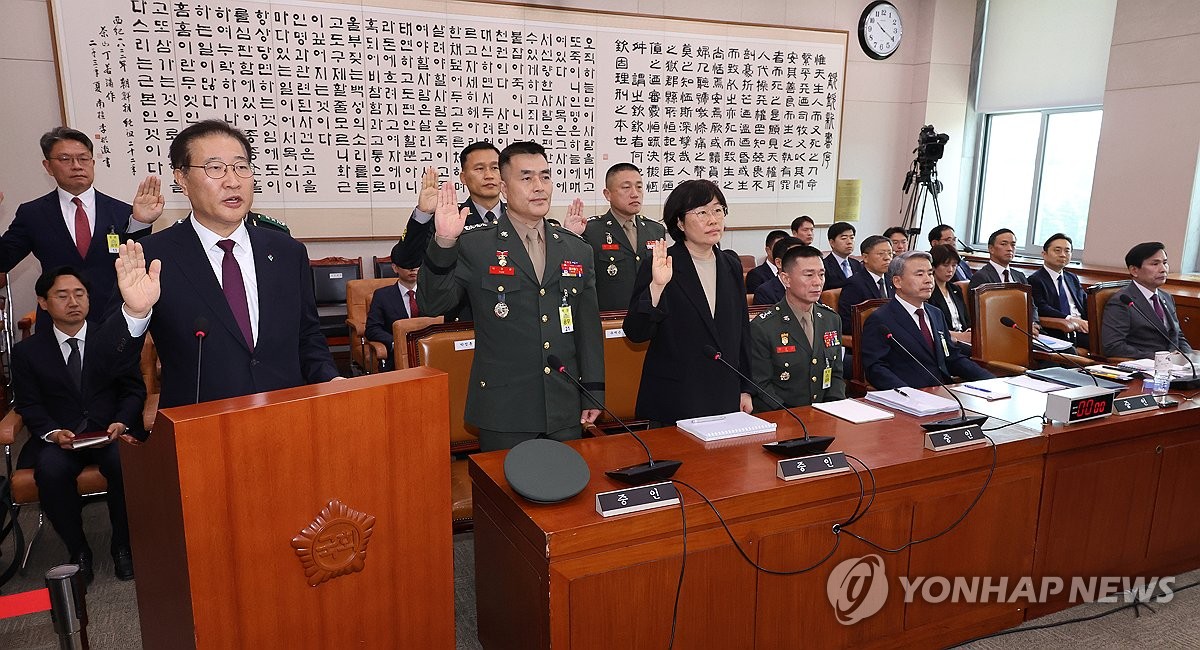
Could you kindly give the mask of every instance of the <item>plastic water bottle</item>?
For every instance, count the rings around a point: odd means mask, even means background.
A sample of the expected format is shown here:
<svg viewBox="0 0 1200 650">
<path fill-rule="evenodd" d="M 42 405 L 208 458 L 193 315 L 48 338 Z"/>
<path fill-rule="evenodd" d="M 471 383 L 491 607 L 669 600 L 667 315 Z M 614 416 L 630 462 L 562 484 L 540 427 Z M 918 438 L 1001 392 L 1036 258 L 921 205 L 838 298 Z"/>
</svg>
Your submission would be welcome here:
<svg viewBox="0 0 1200 650">
<path fill-rule="evenodd" d="M 1151 392 L 1156 401 L 1161 402 L 1166 396 L 1169 391 L 1171 382 L 1171 369 L 1172 365 L 1169 351 L 1159 351 L 1155 353 L 1154 368 L 1154 372 L 1152 380 Z"/>
</svg>

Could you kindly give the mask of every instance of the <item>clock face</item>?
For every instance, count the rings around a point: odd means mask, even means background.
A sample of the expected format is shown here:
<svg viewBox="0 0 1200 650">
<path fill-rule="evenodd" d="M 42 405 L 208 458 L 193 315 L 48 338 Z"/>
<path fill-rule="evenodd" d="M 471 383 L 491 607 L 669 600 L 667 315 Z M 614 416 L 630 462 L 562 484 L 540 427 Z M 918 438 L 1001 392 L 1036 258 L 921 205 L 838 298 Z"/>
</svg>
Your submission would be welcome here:
<svg viewBox="0 0 1200 650">
<path fill-rule="evenodd" d="M 858 30 L 860 43 L 865 53 L 872 58 L 880 60 L 890 57 L 899 46 L 903 32 L 902 23 L 898 9 L 892 3 L 881 0 L 872 3 L 866 7 L 861 17 Z"/>
</svg>

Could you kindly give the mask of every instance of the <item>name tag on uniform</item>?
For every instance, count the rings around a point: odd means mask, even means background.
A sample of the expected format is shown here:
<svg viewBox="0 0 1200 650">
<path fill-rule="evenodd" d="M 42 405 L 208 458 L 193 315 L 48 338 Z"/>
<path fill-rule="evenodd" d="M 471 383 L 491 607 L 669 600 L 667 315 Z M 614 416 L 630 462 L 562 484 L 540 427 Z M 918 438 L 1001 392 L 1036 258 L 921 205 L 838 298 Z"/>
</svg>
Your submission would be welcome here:
<svg viewBox="0 0 1200 650">
<path fill-rule="evenodd" d="M 947 342 L 945 336 L 939 335 L 941 342 L 944 354 L 947 357 L 949 357 L 949 351 Z"/>
<path fill-rule="evenodd" d="M 823 372 L 822 377 L 822 388 L 826 389 L 830 388 L 832 380 L 832 368 L 827 365 Z"/>
<path fill-rule="evenodd" d="M 106 239 L 107 247 L 109 253 L 115 254 L 119 253 L 120 236 L 113 232 L 109 232 Z"/>
<path fill-rule="evenodd" d="M 489 268 L 489 274 L 494 275 L 503 275 L 512 276 L 516 273 L 514 267 L 508 266 L 501 266 L 491 265 Z"/>
<path fill-rule="evenodd" d="M 611 251 L 619 250 L 620 248 L 619 244 L 614 243 L 610 244 L 602 244 L 601 246 L 602 250 Z"/>
<path fill-rule="evenodd" d="M 561 328 L 562 333 L 569 333 L 573 332 L 573 320 L 571 308 L 572 307 L 564 305 L 559 307 L 559 312 Z"/>
<path fill-rule="evenodd" d="M 791 353 L 796 351 L 796 345 L 788 345 L 786 346 L 777 346 L 775 350 L 777 354 L 787 353 Z"/>
</svg>

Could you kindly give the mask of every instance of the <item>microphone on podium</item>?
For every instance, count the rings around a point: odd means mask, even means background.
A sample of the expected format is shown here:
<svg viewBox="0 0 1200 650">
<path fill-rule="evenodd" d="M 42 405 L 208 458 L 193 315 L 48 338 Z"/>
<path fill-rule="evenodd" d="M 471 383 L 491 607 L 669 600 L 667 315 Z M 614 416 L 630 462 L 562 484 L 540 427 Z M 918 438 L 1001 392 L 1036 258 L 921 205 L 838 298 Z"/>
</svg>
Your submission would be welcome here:
<svg viewBox="0 0 1200 650">
<path fill-rule="evenodd" d="M 824 452 L 835 439 L 831 436 L 810 436 L 806 426 L 799 416 L 792 411 L 777 398 L 773 395 L 760 387 L 752 380 L 723 358 L 722 353 L 712 345 L 705 345 L 704 350 L 705 354 L 712 359 L 720 362 L 744 380 L 757 391 L 780 409 L 786 412 L 799 423 L 804 433 L 804 437 L 764 444 L 764 449 L 776 454 L 794 457 L 813 455 Z"/>
<path fill-rule="evenodd" d="M 933 373 L 904 346 L 896 339 L 891 331 L 885 327 L 883 330 L 886 338 L 897 346 L 907 355 L 928 375 L 952 397 L 959 406 L 959 416 L 930 422 L 922 423 L 920 426 L 927 431 L 934 431 L 976 425 L 982 425 L 986 420 L 987 416 L 966 416 L 964 405 L 956 394 L 947 388 L 946 384 Z"/>
<path fill-rule="evenodd" d="M 618 481 L 631 485 L 639 485 L 647 483 L 663 481 L 674 475 L 682 463 L 676 460 L 655 460 L 645 442 L 620 419 L 607 408 L 570 373 L 560 359 L 555 355 L 548 355 L 547 366 L 566 377 L 596 406 L 605 412 L 639 443 L 645 451 L 648 461 L 644 463 L 608 471 L 605 474 Z"/>
<path fill-rule="evenodd" d="M 198 344 L 195 386 L 195 403 L 200 403 L 200 398 L 201 369 L 203 342 L 207 334 L 207 330 L 209 325 L 207 317 L 199 316 L 193 322 L 194 336 L 196 337 Z"/>
<path fill-rule="evenodd" d="M 1004 326 L 1015 330 L 1023 334 L 1046 351 L 1056 354 L 1088 376 L 1092 379 L 1097 388 L 1101 386 L 1096 377 L 1089 372 L 1077 362 L 1058 351 L 1051 348 L 1040 341 L 1029 332 L 1017 326 L 1014 320 L 1006 316 L 1000 317 L 1000 323 Z"/>
</svg>

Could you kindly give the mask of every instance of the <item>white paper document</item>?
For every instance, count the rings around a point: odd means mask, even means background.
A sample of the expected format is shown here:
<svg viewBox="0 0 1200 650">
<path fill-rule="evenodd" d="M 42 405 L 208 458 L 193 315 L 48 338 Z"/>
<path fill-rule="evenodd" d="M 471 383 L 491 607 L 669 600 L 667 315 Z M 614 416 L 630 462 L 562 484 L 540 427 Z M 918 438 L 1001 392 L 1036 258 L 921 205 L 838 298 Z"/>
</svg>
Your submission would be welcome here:
<svg viewBox="0 0 1200 650">
<path fill-rule="evenodd" d="M 776 424 L 743 412 L 740 411 L 728 414 L 687 419 L 676 421 L 676 427 L 706 442 L 742 436 L 773 432 L 778 428 Z"/>
<path fill-rule="evenodd" d="M 856 424 L 894 418 L 894 414 L 888 411 L 874 407 L 854 399 L 845 399 L 841 400 L 812 404 L 813 408 L 850 422 Z"/>
</svg>

